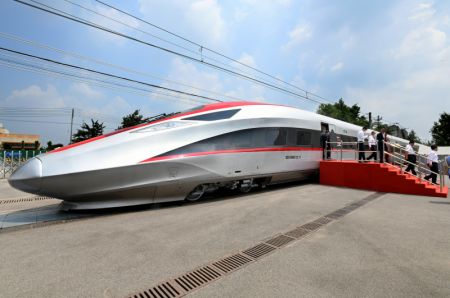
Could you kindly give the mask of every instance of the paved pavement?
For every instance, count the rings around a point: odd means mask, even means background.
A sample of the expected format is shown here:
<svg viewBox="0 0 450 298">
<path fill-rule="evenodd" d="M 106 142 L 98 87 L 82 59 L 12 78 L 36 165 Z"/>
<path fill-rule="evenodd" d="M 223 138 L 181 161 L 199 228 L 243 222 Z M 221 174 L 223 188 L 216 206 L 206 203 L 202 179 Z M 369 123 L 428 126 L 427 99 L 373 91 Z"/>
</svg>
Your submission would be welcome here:
<svg viewBox="0 0 450 298">
<path fill-rule="evenodd" d="M 152 286 L 159 282 L 253 245 L 278 233 L 287 231 L 368 196 L 371 192 L 306 184 L 270 189 L 265 192 L 211 199 L 195 204 L 171 204 L 130 210 L 126 209 L 119 213 L 31 229 L 27 229 L 0 234 L 0 297 L 121 297 Z M 387 297 L 450 297 L 450 291 L 450 201 L 446 199 L 387 194 L 369 203 L 303 239 L 296 241 L 270 255 L 192 293 L 192 297 Z"/>
<path fill-rule="evenodd" d="M 23 192 L 22 192 L 11 187 L 7 181 L 7 179 L 0 179 L 0 200 L 4 199 L 21 198 L 21 197 L 30 196 L 30 194 Z"/>
</svg>

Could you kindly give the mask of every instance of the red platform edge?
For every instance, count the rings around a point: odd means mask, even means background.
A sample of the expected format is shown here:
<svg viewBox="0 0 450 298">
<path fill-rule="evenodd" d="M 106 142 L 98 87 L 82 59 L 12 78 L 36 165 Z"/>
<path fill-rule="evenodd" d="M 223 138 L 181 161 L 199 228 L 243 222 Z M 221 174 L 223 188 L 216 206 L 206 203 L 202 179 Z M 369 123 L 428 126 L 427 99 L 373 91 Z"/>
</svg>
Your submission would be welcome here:
<svg viewBox="0 0 450 298">
<path fill-rule="evenodd" d="M 320 184 L 327 185 L 344 187 L 382 192 L 427 196 L 447 198 L 448 194 L 448 186 L 444 186 L 441 192 L 439 187 L 423 181 L 408 173 L 402 173 L 397 167 L 373 162 L 361 163 L 354 161 L 328 161 L 320 161 Z"/>
</svg>

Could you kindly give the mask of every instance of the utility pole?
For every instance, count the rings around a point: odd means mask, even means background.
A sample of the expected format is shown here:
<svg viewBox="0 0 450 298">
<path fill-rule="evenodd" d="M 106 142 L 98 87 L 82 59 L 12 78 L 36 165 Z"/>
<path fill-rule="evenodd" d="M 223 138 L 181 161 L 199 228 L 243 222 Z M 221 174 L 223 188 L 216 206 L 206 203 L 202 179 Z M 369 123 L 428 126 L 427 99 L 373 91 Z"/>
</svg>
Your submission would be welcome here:
<svg viewBox="0 0 450 298">
<path fill-rule="evenodd" d="M 69 144 L 73 143 L 72 142 L 73 125 L 74 113 L 74 108 L 72 108 L 71 113 L 71 117 L 70 132 Z"/>
<path fill-rule="evenodd" d="M 371 130 L 372 126 L 372 113 L 370 112 L 368 113 L 369 123 L 369 127 Z"/>
</svg>

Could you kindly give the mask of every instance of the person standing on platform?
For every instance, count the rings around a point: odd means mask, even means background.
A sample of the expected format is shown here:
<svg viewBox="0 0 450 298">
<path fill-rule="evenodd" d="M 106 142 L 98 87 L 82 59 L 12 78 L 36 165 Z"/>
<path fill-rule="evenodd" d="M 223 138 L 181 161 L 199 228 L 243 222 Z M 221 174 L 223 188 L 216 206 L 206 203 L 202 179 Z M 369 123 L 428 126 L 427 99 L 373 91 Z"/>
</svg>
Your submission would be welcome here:
<svg viewBox="0 0 450 298">
<path fill-rule="evenodd" d="M 447 156 L 446 159 L 447 166 L 449 179 L 450 179 L 450 156 Z"/>
<path fill-rule="evenodd" d="M 435 184 L 436 184 L 437 178 L 437 173 L 439 172 L 438 161 L 437 146 L 432 144 L 430 153 L 428 154 L 427 163 L 430 168 L 431 171 L 430 174 L 424 177 L 425 180 L 429 180 L 431 177 L 432 182 Z"/>
<path fill-rule="evenodd" d="M 414 142 L 412 139 L 406 147 L 407 159 L 408 163 L 409 162 L 405 171 L 406 172 L 410 172 L 414 175 L 418 175 L 417 174 L 415 170 L 415 166 L 417 158 L 416 153 L 414 150 Z"/>
<path fill-rule="evenodd" d="M 382 128 L 380 132 L 376 136 L 378 144 L 379 158 L 380 163 L 383 163 L 384 161 L 384 143 L 386 135 L 386 131 L 385 128 Z"/>
<path fill-rule="evenodd" d="M 366 160 L 364 146 L 364 141 L 366 138 L 366 133 L 367 129 L 368 128 L 364 127 L 358 132 L 357 136 L 358 148 L 359 153 L 358 158 L 359 162 L 364 161 Z"/>
<path fill-rule="evenodd" d="M 322 156 L 323 160 L 328 159 L 330 154 L 327 149 L 331 147 L 330 143 L 329 145 L 330 139 L 329 129 L 324 129 L 321 134 L 320 138 L 320 142 L 322 150 Z"/>
<path fill-rule="evenodd" d="M 371 153 L 367 158 L 367 160 L 371 160 L 373 158 L 374 161 L 376 161 L 376 155 L 377 151 L 376 144 L 375 135 L 375 131 L 372 131 L 368 138 L 368 142 Z"/>
</svg>

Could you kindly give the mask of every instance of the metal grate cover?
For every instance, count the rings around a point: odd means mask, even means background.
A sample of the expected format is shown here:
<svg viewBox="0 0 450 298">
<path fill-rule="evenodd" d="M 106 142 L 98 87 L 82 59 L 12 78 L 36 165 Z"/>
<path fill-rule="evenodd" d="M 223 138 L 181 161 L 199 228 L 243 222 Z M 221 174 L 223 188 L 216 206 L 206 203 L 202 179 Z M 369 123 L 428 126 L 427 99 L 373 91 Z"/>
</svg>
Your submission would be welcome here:
<svg viewBox="0 0 450 298">
<path fill-rule="evenodd" d="M 275 247 L 262 243 L 259 244 L 251 248 L 244 251 L 242 252 L 245 254 L 255 259 L 256 259 L 262 256 L 271 252 L 276 249 Z"/>
<path fill-rule="evenodd" d="M 176 286 L 171 284 L 170 282 L 165 282 L 151 288 L 130 296 L 130 298 L 172 298 L 181 297 L 184 293 L 176 289 Z"/>
<path fill-rule="evenodd" d="M 306 230 L 302 228 L 297 228 L 295 229 L 290 231 L 284 234 L 290 237 L 296 238 L 297 239 L 302 237 L 306 235 L 311 232 L 308 230 Z"/>
<path fill-rule="evenodd" d="M 184 291 L 188 292 L 199 287 L 204 285 L 216 279 L 222 275 L 215 270 L 208 266 L 204 266 L 174 279 L 174 280 Z"/>
<path fill-rule="evenodd" d="M 265 242 L 273 246 L 280 247 L 285 245 L 289 243 L 294 240 L 295 240 L 295 238 L 284 235 L 280 235 L 267 241 Z"/>
<path fill-rule="evenodd" d="M 320 225 L 325 225 L 331 222 L 332 220 L 333 222 L 333 219 L 326 217 L 322 217 L 320 218 L 315 220 L 313 223 L 322 224 Z"/>
<path fill-rule="evenodd" d="M 309 222 L 309 223 L 302 225 L 301 228 L 312 231 L 319 229 L 323 224 L 318 223 L 314 222 Z"/>
<path fill-rule="evenodd" d="M 243 255 L 238 253 L 238 254 L 233 255 L 213 263 L 211 264 L 213 265 L 225 273 L 228 273 L 237 269 L 238 269 L 243 266 L 252 261 L 251 259 Z"/>
<path fill-rule="evenodd" d="M 383 193 L 375 193 L 359 201 L 303 225 L 285 233 L 274 237 L 264 242 L 243 251 L 219 260 L 207 265 L 188 272 L 182 275 L 165 281 L 151 288 L 129 296 L 131 298 L 177 298 L 188 294 L 193 291 L 230 273 L 243 267 L 291 242 L 311 233 L 334 220 L 342 217 L 354 210 L 385 194 Z"/>
</svg>

